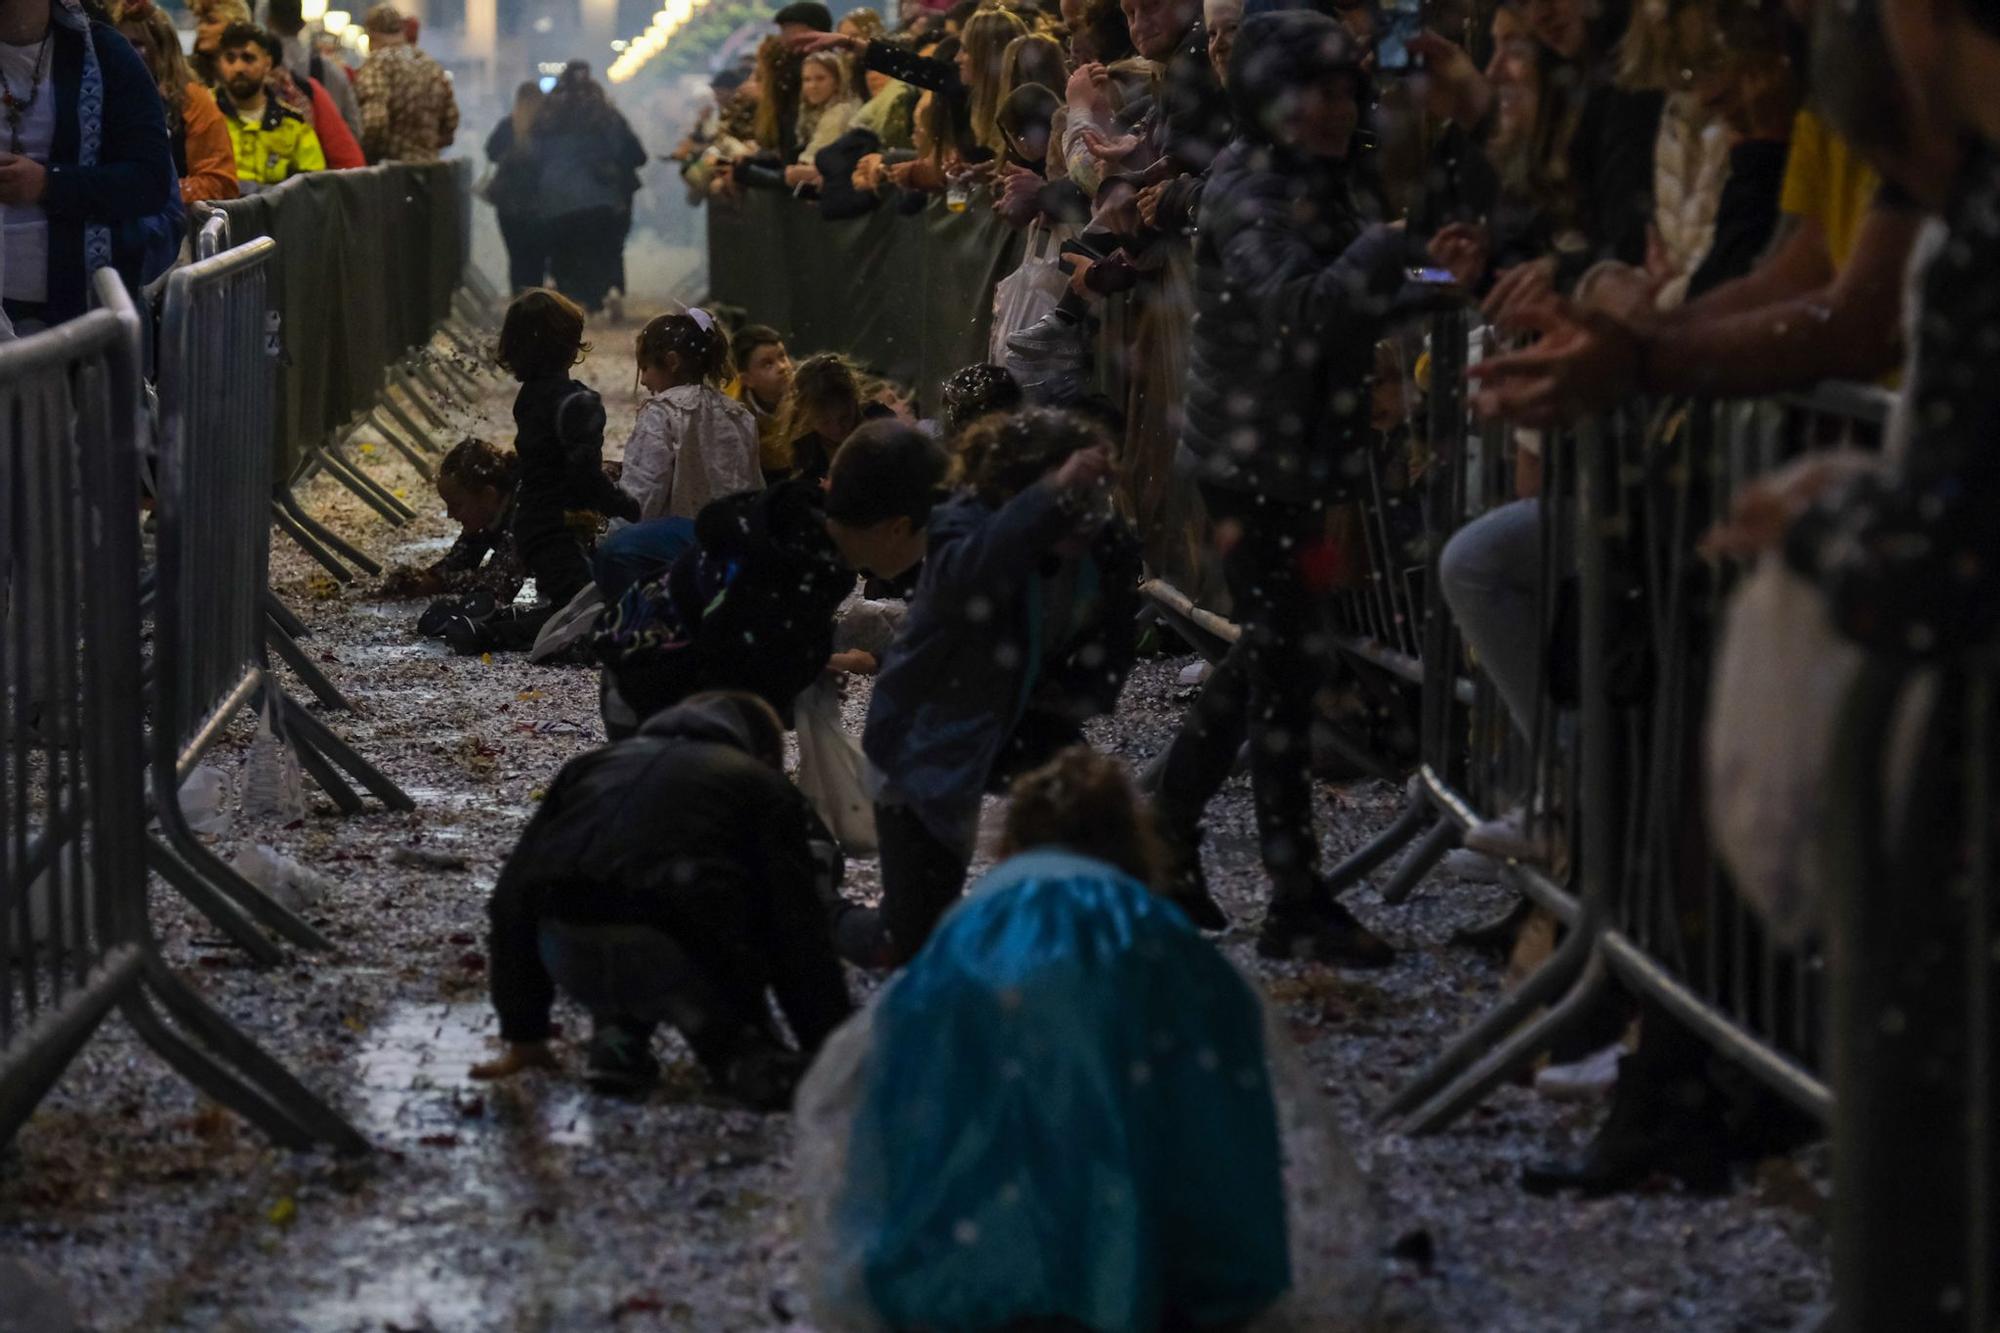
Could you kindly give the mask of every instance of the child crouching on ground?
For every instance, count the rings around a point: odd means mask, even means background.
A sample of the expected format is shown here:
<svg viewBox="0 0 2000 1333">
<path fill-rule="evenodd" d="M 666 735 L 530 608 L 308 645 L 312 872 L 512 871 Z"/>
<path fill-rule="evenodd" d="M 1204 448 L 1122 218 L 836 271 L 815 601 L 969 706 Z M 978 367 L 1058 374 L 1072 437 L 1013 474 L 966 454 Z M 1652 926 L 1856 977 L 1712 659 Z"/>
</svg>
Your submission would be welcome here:
<svg viewBox="0 0 2000 1333">
<path fill-rule="evenodd" d="M 838 859 L 803 797 L 784 777 L 783 729 L 773 710 L 752 695 L 719 692 L 701 695 L 651 720 L 638 736 L 584 755 L 563 768 L 509 859 L 491 897 L 491 992 L 507 1048 L 498 1060 L 474 1068 L 474 1077 L 495 1078 L 557 1063 L 549 1046 L 551 1005 L 558 986 L 593 1013 L 587 1076 L 602 1091 L 637 1093 L 652 1087 L 659 1073 L 650 1042 L 659 1021 L 675 1025 L 722 1092 L 761 1110 L 782 1109 L 805 1063 L 850 1010 L 843 974 L 828 937 L 825 903 L 834 891 Z M 772 991 L 799 1044 L 794 1052 L 772 1030 L 766 993 Z"/>
<path fill-rule="evenodd" d="M 815 1326 L 827 1330 L 1056 1330 L 1329 1329 L 1362 1327 L 1375 1293 L 1375 1249 L 1365 1187 L 1308 1075 L 1271 1026 L 1255 990 L 1174 906 L 1148 891 L 1158 852 L 1128 780 L 1114 761 L 1074 748 L 1015 786 L 999 864 L 943 922 L 905 972 L 830 1040 L 800 1090 L 796 1130 L 805 1269 Z"/>
<path fill-rule="evenodd" d="M 384 578 L 382 592 L 385 597 L 443 597 L 419 621 L 420 633 L 439 635 L 445 619 L 464 610 L 468 602 L 483 608 L 482 615 L 512 603 L 527 579 L 527 568 L 518 551 L 511 528 L 515 501 L 516 456 L 470 437 L 453 448 L 439 464 L 436 485 L 449 517 L 460 525 L 460 535 L 443 557 L 426 568 L 399 567 Z"/>
<path fill-rule="evenodd" d="M 755 693 L 788 719 L 797 696 L 834 664 L 834 616 L 855 588 L 857 571 L 895 578 L 923 559 L 928 520 L 947 466 L 942 450 L 922 434 L 895 421 L 863 426 L 842 445 L 826 487 L 803 478 L 778 483 L 763 492 L 730 496 L 709 505 L 696 520 L 695 541 L 662 578 L 630 589 L 607 616 L 595 642 L 606 673 L 605 720 L 610 735 L 626 734 L 640 720 L 703 689 L 738 688 Z"/>
<path fill-rule="evenodd" d="M 874 786 L 883 893 L 880 908 L 851 907 L 840 916 L 836 935 L 843 955 L 860 966 L 881 967 L 907 962 L 963 890 L 984 793 L 1079 740 L 1084 719 L 1112 711 L 1134 658 L 1140 564 L 1136 539 L 1112 507 L 1108 483 L 1114 466 L 1108 441 L 1084 419 L 1056 410 L 1038 408 L 982 420 L 960 437 L 954 475 L 961 491 L 930 517 L 929 550 L 906 620 L 876 681 L 863 740 Z"/>
<path fill-rule="evenodd" d="M 589 555 L 568 516 L 583 511 L 636 520 L 639 506 L 603 472 L 602 449 L 605 415 L 598 394 L 568 375 L 589 350 L 583 339 L 585 315 L 579 306 L 554 292 L 536 288 L 513 300 L 505 313 L 496 351 L 497 362 L 521 383 L 512 411 L 516 424 L 517 484 L 511 532 L 536 585 L 538 605 L 527 609 L 504 608 L 485 620 L 459 616 L 446 627 L 445 636 L 460 653 L 529 648 L 544 622 L 590 582 Z"/>
</svg>

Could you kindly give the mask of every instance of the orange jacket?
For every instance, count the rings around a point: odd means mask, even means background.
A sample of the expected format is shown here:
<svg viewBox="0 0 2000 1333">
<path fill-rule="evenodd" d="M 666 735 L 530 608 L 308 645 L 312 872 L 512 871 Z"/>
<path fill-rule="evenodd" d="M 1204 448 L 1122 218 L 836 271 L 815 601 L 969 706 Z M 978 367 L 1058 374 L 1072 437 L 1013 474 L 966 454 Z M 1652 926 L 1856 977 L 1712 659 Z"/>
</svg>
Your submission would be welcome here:
<svg viewBox="0 0 2000 1333">
<path fill-rule="evenodd" d="M 187 171 L 180 184 L 183 203 L 238 198 L 240 191 L 232 140 L 211 91 L 198 84 L 189 83 L 182 110 L 184 124 Z"/>
</svg>

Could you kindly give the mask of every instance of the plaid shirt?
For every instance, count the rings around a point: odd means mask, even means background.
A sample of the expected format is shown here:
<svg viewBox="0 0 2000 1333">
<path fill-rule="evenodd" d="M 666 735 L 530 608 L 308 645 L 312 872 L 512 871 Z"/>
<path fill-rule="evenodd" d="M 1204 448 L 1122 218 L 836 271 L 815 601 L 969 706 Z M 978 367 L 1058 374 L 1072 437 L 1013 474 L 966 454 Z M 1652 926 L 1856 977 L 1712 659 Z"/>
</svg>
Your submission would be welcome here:
<svg viewBox="0 0 2000 1333">
<path fill-rule="evenodd" d="M 415 47 L 399 44 L 375 52 L 354 79 L 354 91 L 361 108 L 363 148 L 371 164 L 389 161 L 435 162 L 457 132 L 459 113 L 450 81 L 436 61 Z"/>
</svg>

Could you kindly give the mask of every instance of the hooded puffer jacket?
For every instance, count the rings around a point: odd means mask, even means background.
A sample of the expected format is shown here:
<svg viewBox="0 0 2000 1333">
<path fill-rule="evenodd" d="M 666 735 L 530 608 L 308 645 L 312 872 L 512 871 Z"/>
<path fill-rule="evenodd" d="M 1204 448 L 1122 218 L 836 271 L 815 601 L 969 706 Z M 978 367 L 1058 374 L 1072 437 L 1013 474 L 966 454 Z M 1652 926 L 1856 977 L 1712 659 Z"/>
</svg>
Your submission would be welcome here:
<svg viewBox="0 0 2000 1333">
<path fill-rule="evenodd" d="M 652 926 L 719 973 L 735 977 L 768 975 L 785 1016 L 805 1051 L 811 1053 L 850 1011 L 844 979 L 832 945 L 820 886 L 832 887 L 827 869 L 839 854 L 803 796 L 776 767 L 755 757 L 751 729 L 741 711 L 723 700 L 674 707 L 649 721 L 637 736 L 578 757 L 561 770 L 502 871 L 489 904 L 491 992 L 505 1040 L 546 1039 L 554 987 L 538 951 L 542 921 Z"/>
<path fill-rule="evenodd" d="M 1298 89 L 1340 74 L 1359 76 L 1350 39 L 1336 21 L 1308 10 L 1257 15 L 1243 22 L 1232 59 L 1229 84 L 1236 111 L 1236 136 L 1215 162 L 1200 208 L 1195 256 L 1197 297 L 1182 441 L 1185 460 L 1204 484 L 1298 502 L 1338 497 L 1359 475 L 1369 430 L 1366 385 L 1376 343 L 1395 315 L 1420 308 L 1425 297 L 1406 282 L 1406 269 L 1426 262 L 1421 247 L 1399 230 L 1364 226 L 1341 161 L 1309 157 L 1273 142 L 1269 127 Z"/>
</svg>

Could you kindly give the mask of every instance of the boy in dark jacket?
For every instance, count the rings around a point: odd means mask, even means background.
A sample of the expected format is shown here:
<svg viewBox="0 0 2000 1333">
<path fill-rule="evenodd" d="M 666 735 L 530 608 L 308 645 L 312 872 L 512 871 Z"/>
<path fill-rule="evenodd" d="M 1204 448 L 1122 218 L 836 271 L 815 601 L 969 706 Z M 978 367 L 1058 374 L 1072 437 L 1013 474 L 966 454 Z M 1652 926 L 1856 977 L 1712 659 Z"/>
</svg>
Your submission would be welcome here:
<svg viewBox="0 0 2000 1333">
<path fill-rule="evenodd" d="M 833 655 L 834 614 L 855 587 L 857 571 L 894 579 L 924 557 L 926 525 L 947 464 L 936 443 L 898 422 L 882 421 L 860 427 L 839 449 L 826 491 L 810 481 L 783 481 L 765 491 L 725 497 L 708 505 L 696 519 L 695 542 L 659 581 L 631 588 L 607 617 L 597 642 L 607 670 L 606 723 L 614 735 L 627 733 L 638 721 L 702 689 L 737 688 L 757 694 L 788 720 L 795 698 L 828 668 Z"/>
<path fill-rule="evenodd" d="M 1107 440 L 1083 419 L 1055 409 L 1033 408 L 1009 417 L 990 417 L 961 436 L 955 474 L 963 490 L 930 517 L 928 555 L 906 619 L 876 682 L 862 744 L 874 781 L 883 891 L 880 908 L 849 907 L 837 920 L 836 938 L 843 957 L 869 968 L 899 965 L 911 958 L 964 888 L 983 795 L 1079 741 L 1084 719 L 1112 711 L 1134 659 L 1140 564 L 1136 538 L 1111 508 L 1107 484 L 1114 466 Z"/>
<path fill-rule="evenodd" d="M 490 902 L 491 991 L 507 1050 L 473 1074 L 498 1079 L 530 1067 L 551 1067 L 550 1010 L 557 985 L 593 1012 L 589 1079 L 604 1091 L 638 1092 L 652 1085 L 659 1071 L 649 1043 L 659 1020 L 673 1022 L 723 1091 L 759 1109 L 782 1109 L 810 1057 L 851 1009 L 841 969 L 828 937 L 825 905 L 839 859 L 803 796 L 783 776 L 782 725 L 754 695 L 703 694 L 651 720 L 638 736 L 575 759 L 559 775 L 499 877 Z M 769 1024 L 766 991 L 773 991 L 800 1048 L 784 1047 Z"/>
<path fill-rule="evenodd" d="M 605 413 L 597 393 L 568 375 L 588 350 L 584 340 L 585 315 L 581 308 L 556 292 L 535 288 L 514 299 L 506 311 L 497 344 L 496 360 L 521 383 L 514 405 L 517 465 L 513 533 L 520 554 L 536 579 L 537 606 L 520 612 L 508 607 L 483 620 L 461 618 L 446 627 L 445 636 L 460 653 L 531 646 L 543 623 L 591 581 L 589 555 L 567 516 L 585 512 L 638 520 L 639 502 L 618 488 L 603 471 L 602 452 Z"/>
<path fill-rule="evenodd" d="M 1242 636 L 1209 680 L 1167 756 L 1159 798 L 1162 828 L 1176 863 L 1175 898 L 1205 906 L 1203 925 L 1227 924 L 1205 889 L 1199 859 L 1202 811 L 1229 773 L 1248 733 L 1261 850 L 1275 889 L 1258 948 L 1267 955 L 1382 966 L 1392 952 L 1321 889 L 1308 767 L 1317 589 L 1308 585 L 1309 553 L 1325 544 L 1327 507 L 1363 476 L 1370 432 L 1368 384 L 1376 343 L 1397 313 L 1415 313 L 1433 298 L 1408 283 L 1407 269 L 1429 261 L 1398 229 L 1364 227 L 1347 180 L 1347 157 L 1360 114 L 1358 54 L 1340 23 L 1314 12 L 1286 11 L 1256 15 L 1242 23 L 1227 80 L 1237 113 L 1237 136 L 1216 160 L 1203 198 L 1196 251 L 1197 300 L 1182 445 L 1214 524 Z"/>
</svg>

